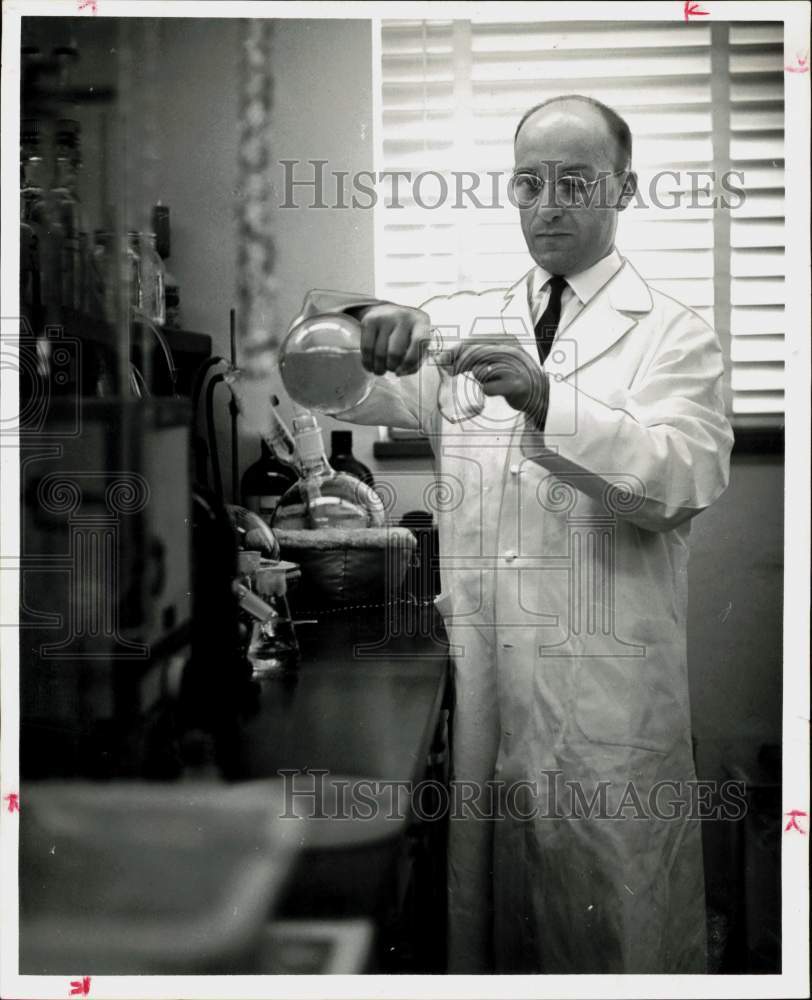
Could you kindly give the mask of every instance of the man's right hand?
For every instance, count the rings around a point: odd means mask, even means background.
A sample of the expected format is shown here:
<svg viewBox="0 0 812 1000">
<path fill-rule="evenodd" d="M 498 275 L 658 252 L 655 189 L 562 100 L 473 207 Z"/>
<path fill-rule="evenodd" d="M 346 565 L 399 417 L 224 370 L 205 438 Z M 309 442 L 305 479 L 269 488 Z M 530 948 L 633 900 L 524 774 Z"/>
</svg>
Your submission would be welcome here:
<svg viewBox="0 0 812 1000">
<path fill-rule="evenodd" d="M 429 341 L 431 333 L 430 316 L 420 309 L 383 302 L 366 308 L 359 317 L 362 329 L 361 347 L 362 363 L 366 369 L 380 376 L 389 370 L 400 376 L 416 373 L 422 361 L 424 345 Z"/>
</svg>

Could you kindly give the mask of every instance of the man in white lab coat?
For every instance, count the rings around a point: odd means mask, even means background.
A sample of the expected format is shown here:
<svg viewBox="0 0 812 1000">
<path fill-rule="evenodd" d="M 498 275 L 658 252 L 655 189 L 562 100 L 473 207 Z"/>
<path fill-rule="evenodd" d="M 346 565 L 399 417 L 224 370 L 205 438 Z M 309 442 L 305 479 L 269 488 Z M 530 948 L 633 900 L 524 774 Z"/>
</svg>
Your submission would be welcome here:
<svg viewBox="0 0 812 1000">
<path fill-rule="evenodd" d="M 438 601 L 453 647 L 455 698 L 451 747 L 458 809 L 449 823 L 449 972 L 651 973 L 705 971 L 704 883 L 692 753 L 686 659 L 687 560 L 690 519 L 718 498 L 727 484 L 732 435 L 722 400 L 722 357 L 715 333 L 694 312 L 648 286 L 614 247 L 617 218 L 634 194 L 629 128 L 612 110 L 584 98 L 568 96 L 531 109 L 516 131 L 513 191 L 525 240 L 536 266 L 510 289 L 432 299 L 420 309 L 380 302 L 361 309 L 364 365 L 382 377 L 367 400 L 343 416 L 352 421 L 421 429 L 431 436 L 444 493 L 438 514 L 443 588 Z M 474 375 L 485 393 L 484 411 L 453 425 L 437 410 L 439 367 L 419 362 L 431 328 L 440 328 L 449 351 L 444 360 L 458 390 Z"/>
</svg>

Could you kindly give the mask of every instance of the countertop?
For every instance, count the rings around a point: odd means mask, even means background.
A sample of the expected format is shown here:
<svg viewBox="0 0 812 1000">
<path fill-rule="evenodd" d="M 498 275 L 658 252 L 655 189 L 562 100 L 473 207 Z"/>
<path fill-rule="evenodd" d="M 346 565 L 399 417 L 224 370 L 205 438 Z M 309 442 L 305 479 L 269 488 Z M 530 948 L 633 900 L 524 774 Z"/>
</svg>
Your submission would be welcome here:
<svg viewBox="0 0 812 1000">
<path fill-rule="evenodd" d="M 384 611 L 374 608 L 320 615 L 318 624 L 301 624 L 297 629 L 302 656 L 295 678 L 262 681 L 258 711 L 240 728 L 234 774 L 239 779 L 256 779 L 294 770 L 291 788 L 314 790 L 331 818 L 311 820 L 303 825 L 304 849 L 298 860 L 279 913 L 283 917 L 313 918 L 362 917 L 377 919 L 396 903 L 396 870 L 411 853 L 409 796 L 399 802 L 394 816 L 392 782 L 419 783 L 426 774 L 428 756 L 439 725 L 446 692 L 449 650 L 442 620 L 432 605 L 416 606 L 397 604 Z M 355 779 L 372 779 L 363 792 L 378 803 L 373 816 L 347 821 L 335 818 L 336 800 L 329 797 L 333 777 L 356 788 Z M 306 770 L 328 773 L 323 777 L 299 774 Z M 342 809 L 353 799 L 342 792 Z M 297 797 L 297 812 L 309 803 Z"/>
<path fill-rule="evenodd" d="M 281 770 L 319 769 L 337 775 L 352 775 L 389 781 L 418 781 L 424 773 L 426 759 L 437 724 L 445 690 L 448 659 L 447 642 L 442 620 L 432 605 L 419 607 L 400 604 L 388 608 L 321 614 L 317 624 L 301 624 L 296 628 L 302 655 L 299 668 L 291 679 L 272 678 L 262 681 L 258 711 L 241 726 L 235 776 L 246 779 L 276 775 Z"/>
</svg>

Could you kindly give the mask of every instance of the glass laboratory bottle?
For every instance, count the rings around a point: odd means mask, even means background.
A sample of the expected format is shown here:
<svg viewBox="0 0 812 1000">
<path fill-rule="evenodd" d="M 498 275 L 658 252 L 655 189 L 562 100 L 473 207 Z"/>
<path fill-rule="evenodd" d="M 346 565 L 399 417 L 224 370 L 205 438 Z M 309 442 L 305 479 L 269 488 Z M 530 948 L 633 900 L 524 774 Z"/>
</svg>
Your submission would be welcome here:
<svg viewBox="0 0 812 1000">
<path fill-rule="evenodd" d="M 106 322 L 111 325 L 115 325 L 117 320 L 116 309 L 116 283 L 118 279 L 118 269 L 116 265 L 116 241 L 112 232 L 102 229 L 95 229 L 87 282 L 86 300 L 91 315 Z"/>
<path fill-rule="evenodd" d="M 180 304 L 180 290 L 176 279 L 169 269 L 168 259 L 171 254 L 171 232 L 170 209 L 159 201 L 152 209 L 151 220 L 152 230 L 155 234 L 155 248 L 163 263 L 164 269 L 164 288 L 165 310 L 164 326 L 168 329 L 181 329 L 182 323 Z"/>
<path fill-rule="evenodd" d="M 241 480 L 241 491 L 244 506 L 258 514 L 267 524 L 271 524 L 274 511 L 281 497 L 296 481 L 298 477 L 294 469 L 277 458 L 268 443 L 263 438 L 260 442 L 261 453 L 259 459 L 246 469 Z"/>
<path fill-rule="evenodd" d="M 352 431 L 339 430 L 331 432 L 331 453 L 329 461 L 333 469 L 353 475 L 370 487 L 374 489 L 374 480 L 371 472 L 368 467 L 355 458 L 353 451 L 353 438 Z"/>
<path fill-rule="evenodd" d="M 140 235 L 137 231 L 129 230 L 127 236 L 126 260 L 124 270 L 129 291 L 129 303 L 132 309 L 140 310 L 142 305 L 143 297 L 141 286 L 141 270 Z M 112 241 L 112 250 L 115 251 L 115 241 Z"/>
<path fill-rule="evenodd" d="M 138 307 L 147 318 L 156 325 L 163 326 L 165 319 L 165 271 L 163 263 L 156 249 L 156 238 L 154 233 L 140 232 L 137 241 L 137 250 L 139 257 L 139 277 L 140 281 Z"/>
<path fill-rule="evenodd" d="M 61 263 L 62 305 L 78 311 L 83 309 L 86 283 L 85 276 L 85 260 L 87 240 L 82 209 L 77 190 L 79 168 L 81 164 L 79 148 L 80 127 L 78 122 L 71 119 L 59 119 L 56 124 L 56 147 L 55 178 L 52 194 L 63 235 Z"/>
<path fill-rule="evenodd" d="M 60 325 L 62 300 L 61 263 L 63 235 L 61 221 L 55 210 L 55 202 L 49 187 L 50 177 L 46 177 L 46 163 L 42 154 L 40 124 L 36 119 L 25 119 L 22 126 L 21 223 L 26 229 L 20 232 L 25 241 L 29 257 L 33 254 L 36 260 L 38 293 L 40 311 L 34 324 L 36 329 L 45 324 Z"/>
<path fill-rule="evenodd" d="M 41 303 L 39 243 L 38 229 L 44 209 L 43 200 L 43 179 L 44 163 L 40 152 L 39 125 L 35 119 L 24 119 L 21 124 L 20 230 L 20 302 L 23 313 L 34 329 L 39 329 Z"/>
<path fill-rule="evenodd" d="M 275 511 L 272 524 L 275 529 L 313 529 L 333 527 L 360 528 L 381 526 L 384 522 L 383 504 L 375 491 L 354 476 L 333 469 L 327 459 L 324 448 L 321 429 L 312 415 L 308 414 L 293 418 L 294 438 L 302 472 L 300 478 L 282 497 Z"/>
</svg>

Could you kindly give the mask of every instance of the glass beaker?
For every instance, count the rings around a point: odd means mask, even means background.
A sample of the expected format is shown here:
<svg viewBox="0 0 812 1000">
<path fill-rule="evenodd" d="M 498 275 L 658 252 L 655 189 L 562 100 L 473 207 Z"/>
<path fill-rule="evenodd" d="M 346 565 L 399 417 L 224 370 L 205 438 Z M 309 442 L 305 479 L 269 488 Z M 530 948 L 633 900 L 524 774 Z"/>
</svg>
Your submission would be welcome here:
<svg viewBox="0 0 812 1000">
<path fill-rule="evenodd" d="M 427 350 L 427 362 L 437 367 L 439 382 L 437 403 L 440 414 L 448 422 L 456 424 L 472 418 L 482 412 L 485 402 L 485 396 L 478 380 L 468 371 L 455 376 L 451 372 L 453 356 L 449 346 L 444 343 L 441 333 L 437 328 L 433 328 Z"/>
<path fill-rule="evenodd" d="M 286 566 L 264 564 L 257 569 L 254 576 L 257 595 L 267 604 L 270 610 L 263 620 L 255 622 L 248 655 L 255 679 L 289 672 L 295 669 L 299 661 L 299 647 L 287 598 Z"/>
</svg>

